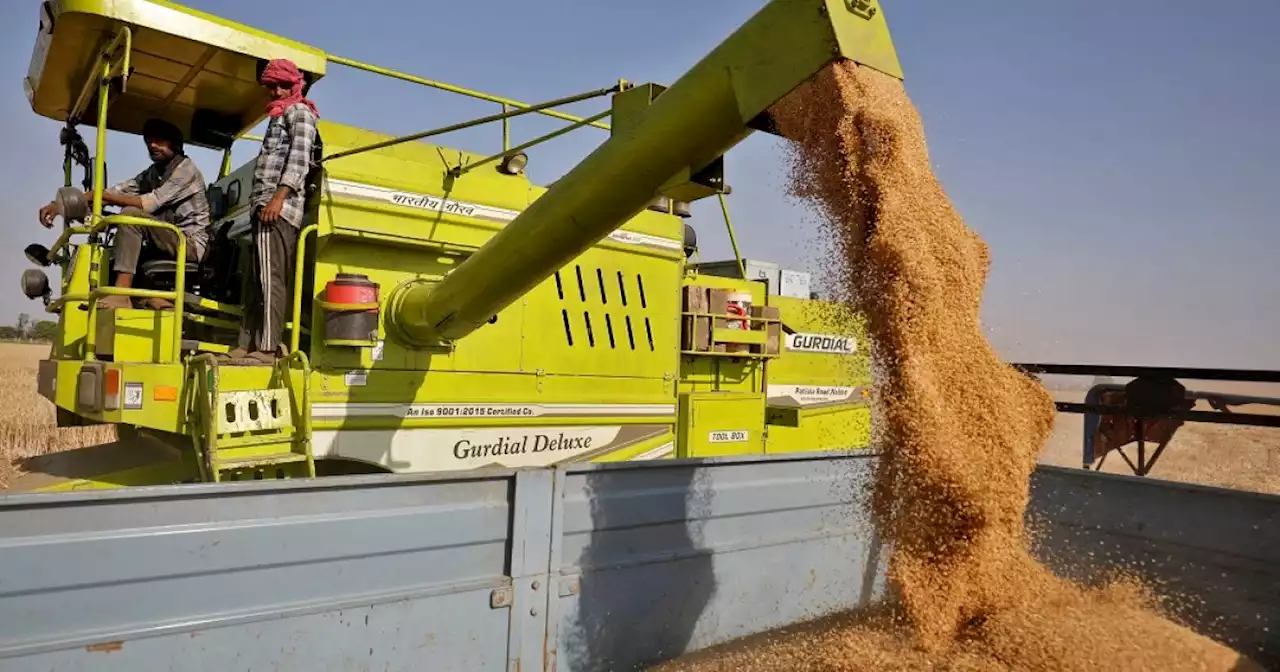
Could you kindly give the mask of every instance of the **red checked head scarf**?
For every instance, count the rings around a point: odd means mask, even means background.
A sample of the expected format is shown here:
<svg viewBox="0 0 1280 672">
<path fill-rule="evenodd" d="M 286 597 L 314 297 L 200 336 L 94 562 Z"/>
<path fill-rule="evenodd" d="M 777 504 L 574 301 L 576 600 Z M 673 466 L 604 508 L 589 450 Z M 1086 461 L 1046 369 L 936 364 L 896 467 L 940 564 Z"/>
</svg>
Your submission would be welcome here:
<svg viewBox="0 0 1280 672">
<path fill-rule="evenodd" d="M 268 63 L 261 77 L 261 84 L 283 84 L 291 87 L 289 94 L 282 99 L 274 99 L 268 104 L 267 111 L 270 117 L 279 117 L 291 106 L 300 102 L 305 104 L 318 116 L 318 111 L 312 101 L 303 97 L 302 91 L 304 82 L 302 74 L 294 63 L 286 59 L 274 59 Z"/>
</svg>

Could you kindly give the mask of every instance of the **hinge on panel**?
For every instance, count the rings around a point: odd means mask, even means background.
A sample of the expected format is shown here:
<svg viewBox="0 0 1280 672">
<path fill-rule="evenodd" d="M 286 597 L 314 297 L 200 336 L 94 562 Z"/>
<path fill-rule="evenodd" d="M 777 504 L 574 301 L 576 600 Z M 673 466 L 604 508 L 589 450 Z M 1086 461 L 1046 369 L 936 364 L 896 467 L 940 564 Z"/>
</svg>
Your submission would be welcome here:
<svg viewBox="0 0 1280 672">
<path fill-rule="evenodd" d="M 491 609 L 509 608 L 512 604 L 513 595 L 511 587 L 503 587 L 492 590 L 490 594 L 490 605 Z"/>
<path fill-rule="evenodd" d="M 580 590 L 580 581 L 579 577 L 564 578 L 559 582 L 558 597 L 567 597 L 578 594 Z"/>
</svg>

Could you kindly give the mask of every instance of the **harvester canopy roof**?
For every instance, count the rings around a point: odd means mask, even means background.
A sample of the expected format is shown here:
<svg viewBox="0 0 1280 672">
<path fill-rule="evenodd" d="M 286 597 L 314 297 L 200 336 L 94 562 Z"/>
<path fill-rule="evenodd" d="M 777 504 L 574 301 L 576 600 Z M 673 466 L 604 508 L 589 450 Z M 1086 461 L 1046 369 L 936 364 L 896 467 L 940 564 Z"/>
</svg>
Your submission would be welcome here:
<svg viewBox="0 0 1280 672">
<path fill-rule="evenodd" d="M 325 74 L 326 56 L 321 50 L 161 0 L 53 0 L 39 4 L 40 31 L 24 87 L 36 114 L 66 122 L 81 102 L 78 123 L 97 124 L 96 64 L 101 53 L 116 42 L 115 61 L 121 60 L 128 42 L 130 72 L 123 93 L 116 82 L 109 95 L 108 129 L 140 135 L 144 121 L 151 117 L 163 118 L 180 128 L 190 144 L 223 149 L 264 118 L 267 95 L 258 83 L 258 75 L 270 58 L 291 59 L 305 75 L 308 87 Z"/>
</svg>

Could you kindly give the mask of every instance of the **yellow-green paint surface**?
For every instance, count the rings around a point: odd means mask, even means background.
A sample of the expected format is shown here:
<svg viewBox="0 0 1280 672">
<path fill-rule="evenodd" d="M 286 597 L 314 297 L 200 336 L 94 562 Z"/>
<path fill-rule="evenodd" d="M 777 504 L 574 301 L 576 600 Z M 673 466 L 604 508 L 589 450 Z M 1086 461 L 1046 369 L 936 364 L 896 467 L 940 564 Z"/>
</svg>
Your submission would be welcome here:
<svg viewBox="0 0 1280 672">
<path fill-rule="evenodd" d="M 759 394 L 711 392 L 682 394 L 680 398 L 680 430 L 677 443 L 677 457 L 707 457 L 760 454 L 764 452 L 764 396 Z"/>
<path fill-rule="evenodd" d="M 48 487 L 98 487 L 201 479 L 197 445 L 206 438 L 209 422 L 191 409 L 247 398 L 275 398 L 265 390 L 288 390 L 291 410 L 310 402 L 312 413 L 274 428 L 271 437 L 232 432 L 217 438 L 244 465 L 315 434 L 316 457 L 390 471 L 468 468 L 495 463 L 522 466 L 562 459 L 607 461 L 837 449 L 866 442 L 867 410 L 857 405 L 799 406 L 789 419 L 771 391 L 776 386 L 862 386 L 866 380 L 865 348 L 850 356 L 783 351 L 774 358 L 681 355 L 682 287 L 686 284 L 751 292 L 753 305 L 778 305 L 785 325 L 796 332 L 847 333 L 808 301 L 769 297 L 764 283 L 686 273 L 682 218 L 644 209 L 594 245 L 559 260 L 564 264 L 546 276 L 534 271 L 520 248 L 501 258 L 487 256 L 488 282 L 531 286 L 481 327 L 452 342 L 427 341 L 434 288 L 549 193 L 523 176 L 502 174 L 494 162 L 451 178 L 449 170 L 477 162 L 484 156 L 426 142 L 409 142 L 327 161 L 308 214 L 316 233 L 303 240 L 300 352 L 306 355 L 310 372 L 259 367 L 165 363 L 176 325 L 174 314 L 140 310 L 97 311 L 94 352 L 84 352 L 89 318 L 74 295 L 108 279 L 103 248 L 81 241 L 62 269 L 66 305 L 58 307 L 60 331 L 51 360 L 40 367 L 40 391 L 63 409 L 89 420 L 151 430 L 176 457 L 119 463 L 141 439 L 134 433 L 113 451 L 71 451 L 66 459 L 106 460 L 99 470 Z M 236 119 L 237 131 L 260 121 L 263 107 L 255 70 L 260 58 L 289 57 L 316 78 L 325 73 L 325 55 L 318 50 L 168 3 L 142 0 L 65 0 L 53 3 L 58 27 L 39 38 L 28 81 L 34 111 L 58 119 L 76 101 L 100 45 L 130 26 L 134 74 L 125 93 L 113 97 L 106 128 L 136 133 L 149 111 L 164 107 L 170 120 L 189 132 L 197 101 Z M 731 92 L 673 88 L 650 105 L 664 120 L 681 101 L 715 111 L 707 123 L 732 124 L 740 135 L 775 93 L 788 91 L 798 71 L 768 66 L 758 55 L 769 44 L 808 44 L 778 61 L 810 67 L 831 58 L 834 47 L 854 56 L 850 35 L 869 30 L 867 59 L 890 71 L 897 64 L 880 19 L 852 27 L 813 18 L 846 6 L 822 0 L 775 0 L 732 44 L 716 52 L 715 63 L 749 59 L 757 76 Z M 326 331 L 325 286 L 340 274 L 361 274 L 378 285 L 377 339 L 367 344 Z M 182 319 L 184 343 L 199 342 L 203 352 L 225 351 L 234 341 L 239 309 L 205 300 Z M 248 230 L 251 161 L 218 181 L 228 197 L 227 221 L 241 238 Z M 387 140 L 390 136 L 325 120 L 319 126 L 327 155 Z M 593 198 L 622 186 L 626 175 L 647 169 L 637 154 L 615 153 L 631 160 L 573 188 Z M 102 385 L 109 372 L 131 396 L 116 410 L 85 407 L 85 384 Z M 659 153 L 667 163 L 680 151 L 684 167 L 704 166 L 713 147 L 667 142 Z M 544 262 L 565 226 L 579 214 L 569 207 L 561 220 L 547 219 L 546 239 L 530 238 Z M 702 64 L 686 75 L 723 86 L 742 75 Z M 554 208 L 573 205 L 562 193 Z M 280 472 L 295 476 L 295 463 Z"/>
<path fill-rule="evenodd" d="M 51 16 L 37 3 L 29 4 L 31 24 L 42 26 L 24 85 L 35 113 L 64 122 L 78 99 L 98 54 L 124 26 L 132 30 L 131 73 L 124 91 L 114 95 L 106 126 L 121 132 L 139 134 L 145 119 L 156 114 L 174 123 L 190 138 L 200 133 L 191 123 L 197 110 L 228 117 L 230 133 L 237 134 L 253 126 L 265 116 L 266 95 L 257 82 L 258 62 L 274 58 L 288 58 L 316 80 L 326 72 L 326 55 L 320 50 L 163 0 L 56 0 L 47 3 Z M 97 124 L 92 104 L 80 120 L 87 124 Z"/>
<path fill-rule="evenodd" d="M 870 439 L 870 410 L 867 404 L 871 383 L 868 352 L 863 322 L 840 304 L 775 296 L 770 298 L 770 304 L 780 309 L 785 327 L 792 334 L 785 334 L 780 358 L 770 362 L 768 381 L 768 453 L 787 453 L 808 450 L 840 450 L 868 446 Z M 851 354 L 816 352 L 792 341 L 796 337 L 825 336 L 847 339 L 854 349 Z"/>
</svg>

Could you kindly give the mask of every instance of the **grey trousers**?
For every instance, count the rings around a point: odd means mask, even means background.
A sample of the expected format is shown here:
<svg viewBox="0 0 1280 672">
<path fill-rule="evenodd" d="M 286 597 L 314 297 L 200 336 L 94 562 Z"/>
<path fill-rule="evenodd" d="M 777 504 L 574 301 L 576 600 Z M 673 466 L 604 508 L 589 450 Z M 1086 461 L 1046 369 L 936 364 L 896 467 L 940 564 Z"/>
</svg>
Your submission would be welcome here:
<svg viewBox="0 0 1280 672">
<path fill-rule="evenodd" d="M 121 225 L 116 228 L 116 232 L 112 244 L 112 269 L 119 273 L 136 274 L 139 260 L 144 242 L 164 253 L 165 257 L 176 260 L 180 241 L 178 235 L 169 229 Z M 120 214 L 155 219 L 142 210 L 136 208 L 124 208 Z M 187 261 L 195 261 L 194 251 L 189 245 L 186 252 Z"/>
<path fill-rule="evenodd" d="M 256 211 L 253 216 L 253 246 L 250 263 L 243 276 L 243 315 L 238 345 L 249 352 L 275 353 L 282 341 L 284 328 L 292 313 L 292 291 L 298 230 L 283 220 L 270 223 L 260 222 Z"/>
</svg>

